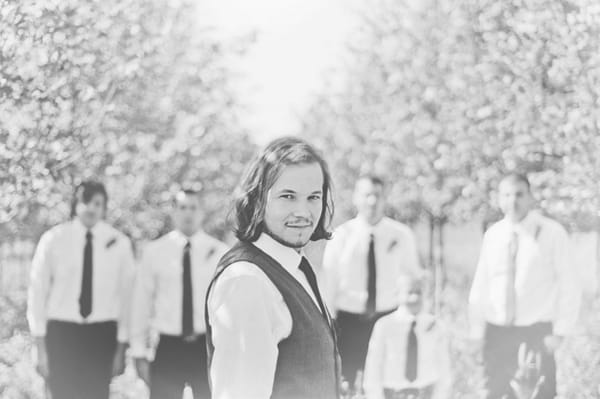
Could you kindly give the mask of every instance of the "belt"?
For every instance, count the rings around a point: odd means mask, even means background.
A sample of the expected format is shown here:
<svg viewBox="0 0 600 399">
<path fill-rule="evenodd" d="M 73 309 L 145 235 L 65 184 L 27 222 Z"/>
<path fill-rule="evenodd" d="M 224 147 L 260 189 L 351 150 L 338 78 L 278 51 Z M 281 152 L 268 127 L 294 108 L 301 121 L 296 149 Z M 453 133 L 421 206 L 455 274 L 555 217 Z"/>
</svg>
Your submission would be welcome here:
<svg viewBox="0 0 600 399">
<path fill-rule="evenodd" d="M 205 336 L 205 334 L 203 333 L 197 333 L 199 334 L 185 335 L 187 336 L 179 335 L 160 334 L 160 338 L 163 339 L 177 341 L 182 341 L 186 343 L 194 343 Z"/>
<path fill-rule="evenodd" d="M 384 395 L 385 399 L 430 399 L 434 390 L 432 386 L 422 388 L 408 388 L 397 390 L 396 389 L 384 388 Z"/>
</svg>

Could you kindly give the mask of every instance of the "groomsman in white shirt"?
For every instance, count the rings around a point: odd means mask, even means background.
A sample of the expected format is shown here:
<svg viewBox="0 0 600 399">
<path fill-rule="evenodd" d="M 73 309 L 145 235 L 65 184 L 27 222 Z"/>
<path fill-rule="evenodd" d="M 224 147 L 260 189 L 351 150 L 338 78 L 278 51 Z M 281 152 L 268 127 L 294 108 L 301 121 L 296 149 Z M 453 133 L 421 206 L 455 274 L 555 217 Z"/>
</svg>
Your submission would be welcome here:
<svg viewBox="0 0 600 399">
<path fill-rule="evenodd" d="M 137 274 L 131 317 L 131 350 L 139 376 L 149 384 L 151 399 L 180 399 L 186 384 L 190 386 L 196 399 L 210 399 L 207 370 L 204 302 L 207 288 L 214 273 L 218 261 L 227 249 L 225 244 L 203 232 L 200 227 L 202 217 L 198 192 L 191 190 L 181 190 L 176 195 L 173 202 L 172 219 L 174 230 L 147 245 Z M 152 337 L 159 334 L 159 341 L 153 362 L 149 362 Z"/>
<path fill-rule="evenodd" d="M 266 147 L 246 171 L 234 208 L 236 232 L 239 241 L 221 260 L 207 297 L 207 316 L 210 377 L 213 399 L 337 399 L 339 395 L 339 375 L 335 331 L 321 295 L 315 272 L 302 250 L 309 242 L 329 238 L 331 233 L 327 230 L 333 210 L 331 198 L 331 181 L 326 163 L 311 145 L 300 139 L 288 137 L 275 140 Z"/>
<path fill-rule="evenodd" d="M 422 272 L 419 264 L 417 247 L 414 235 L 409 227 L 384 215 L 385 197 L 385 184 L 379 176 L 367 175 L 359 178 L 356 183 L 353 201 L 359 215 L 339 226 L 335 231 L 332 239 L 328 242 L 324 253 L 323 266 L 328 304 L 335 316 L 339 330 L 339 348 L 342 361 L 342 375 L 353 386 L 359 370 L 363 370 L 369 339 L 375 322 L 381 317 L 395 311 L 399 304 L 401 288 L 406 289 L 409 281 L 420 276 Z"/>
<path fill-rule="evenodd" d="M 450 397 L 451 381 L 451 368 L 449 350 L 446 333 L 434 316 L 423 311 L 423 298 L 421 282 L 416 280 L 402 296 L 403 304 L 395 312 L 381 318 L 376 323 L 370 340 L 365 369 L 365 387 L 368 399 L 445 399 Z"/>
<path fill-rule="evenodd" d="M 85 181 L 75 188 L 71 212 L 72 220 L 53 227 L 42 235 L 35 252 L 32 264 L 27 315 L 31 332 L 37 343 L 37 370 L 46 379 L 53 399 L 108 399 L 111 377 L 123 373 L 125 362 L 125 353 L 128 336 L 128 323 L 130 295 L 134 270 L 134 261 L 130 239 L 102 220 L 106 212 L 108 196 L 103 184 L 92 181 Z"/>
<path fill-rule="evenodd" d="M 568 234 L 561 225 L 533 210 L 534 201 L 527 176 L 511 173 L 503 179 L 499 186 L 499 204 L 505 218 L 490 227 L 485 233 L 478 263 L 469 298 L 473 338 L 483 339 L 484 370 L 486 379 L 487 398 L 514 397 L 509 385 L 517 369 L 519 346 L 524 342 L 529 349 L 541 354 L 541 370 L 544 380 L 538 399 L 547 399 L 556 397 L 556 367 L 554 355 L 564 336 L 572 332 L 578 316 L 581 289 L 575 272 L 570 265 L 568 249 Z"/>
</svg>

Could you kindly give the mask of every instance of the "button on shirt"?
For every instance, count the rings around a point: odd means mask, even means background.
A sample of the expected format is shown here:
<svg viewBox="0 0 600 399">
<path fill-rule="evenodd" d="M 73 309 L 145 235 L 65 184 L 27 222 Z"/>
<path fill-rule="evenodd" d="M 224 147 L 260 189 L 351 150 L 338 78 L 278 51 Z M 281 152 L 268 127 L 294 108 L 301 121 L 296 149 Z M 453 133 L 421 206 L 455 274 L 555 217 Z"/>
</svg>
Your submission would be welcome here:
<svg viewBox="0 0 600 399">
<path fill-rule="evenodd" d="M 84 320 L 80 313 L 79 299 L 82 285 L 83 261 L 87 229 L 77 218 L 71 221 L 56 226 L 43 234 L 37 246 L 32 263 L 27 315 L 32 336 L 45 336 L 47 320 L 57 320 L 78 323 L 91 323 L 118 320 L 118 342 L 126 342 L 128 337 L 130 305 L 130 295 L 132 290 L 134 269 L 134 259 L 130 240 L 122 233 L 103 221 L 98 222 L 91 230 L 93 253 L 93 272 L 92 277 L 93 293 L 91 314 Z"/>
<path fill-rule="evenodd" d="M 398 306 L 403 288 L 401 282 L 403 278 L 407 284 L 411 278 L 421 277 L 422 272 L 419 265 L 417 246 L 414 235 L 410 227 L 386 217 L 373 227 L 363 219 L 358 217 L 343 224 L 336 229 L 332 238 L 326 245 L 323 260 L 323 273 L 325 285 L 325 296 L 332 313 L 338 310 L 355 313 L 365 312 L 368 295 L 367 287 L 368 273 L 368 257 L 370 234 L 374 235 L 376 270 L 376 312 L 382 312 L 392 310 Z"/>
<path fill-rule="evenodd" d="M 451 371 L 448 345 L 446 335 L 432 314 L 419 314 L 416 318 L 402 306 L 398 310 L 378 320 L 374 327 L 369 346 L 365 367 L 364 386 L 369 399 L 384 399 L 383 389 L 387 388 L 397 390 L 408 388 L 423 388 L 434 385 L 433 399 L 441 399 L 449 397 L 451 385 Z M 418 350 L 417 379 L 412 382 L 408 381 L 405 376 L 407 341 L 412 322 L 416 320 L 415 331 L 417 336 Z"/>
<path fill-rule="evenodd" d="M 213 399 L 235 399 L 239 398 L 258 399 L 267 399 L 271 397 L 278 356 L 278 343 L 290 335 L 292 330 L 292 318 L 280 292 L 261 269 L 249 262 L 237 262 L 232 264 L 224 271 L 216 282 L 208 298 L 208 308 L 215 349 L 210 370 L 212 395 Z M 266 234 L 262 234 L 253 244 L 281 264 L 302 286 L 318 306 L 317 301 L 304 274 L 299 267 L 303 255 L 292 248 L 282 245 Z"/>
<path fill-rule="evenodd" d="M 471 335 L 475 338 L 483 338 L 485 322 L 502 325 L 506 322 L 507 286 L 509 259 L 508 247 L 512 236 L 516 233 L 518 241 L 516 260 L 515 291 L 516 296 L 514 325 L 525 326 L 540 322 L 553 322 L 554 333 L 558 335 L 566 335 L 573 331 L 578 315 L 581 289 L 580 284 L 569 260 L 569 240 L 565 229 L 558 223 L 532 210 L 521 223 L 514 224 L 505 218 L 490 227 L 484 236 L 480 256 L 470 294 Z"/>
<path fill-rule="evenodd" d="M 134 357 L 147 357 L 150 341 L 153 332 L 161 334 L 174 335 L 182 335 L 183 279 L 183 260 L 184 248 L 189 239 L 191 246 L 190 252 L 194 321 L 194 332 L 199 335 L 206 332 L 204 313 L 204 302 L 208 286 L 212 278 L 219 260 L 228 248 L 225 244 L 201 231 L 189 238 L 179 231 L 173 231 L 147 245 L 143 252 L 142 260 L 138 268 L 131 317 L 131 352 Z"/>
</svg>

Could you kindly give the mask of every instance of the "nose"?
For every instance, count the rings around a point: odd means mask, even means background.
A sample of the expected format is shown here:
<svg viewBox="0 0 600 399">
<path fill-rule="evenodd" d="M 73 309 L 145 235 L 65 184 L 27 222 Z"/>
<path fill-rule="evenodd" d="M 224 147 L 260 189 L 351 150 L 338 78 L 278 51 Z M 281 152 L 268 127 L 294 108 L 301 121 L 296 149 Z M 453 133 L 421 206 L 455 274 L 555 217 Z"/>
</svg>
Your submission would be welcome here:
<svg viewBox="0 0 600 399">
<path fill-rule="evenodd" d="M 300 200 L 296 202 L 293 210 L 293 214 L 295 217 L 302 218 L 310 219 L 311 215 L 311 213 L 310 204 L 308 200 Z"/>
<path fill-rule="evenodd" d="M 375 205 L 377 201 L 377 197 L 373 195 L 371 195 L 367 197 L 367 203 L 370 205 Z"/>
</svg>

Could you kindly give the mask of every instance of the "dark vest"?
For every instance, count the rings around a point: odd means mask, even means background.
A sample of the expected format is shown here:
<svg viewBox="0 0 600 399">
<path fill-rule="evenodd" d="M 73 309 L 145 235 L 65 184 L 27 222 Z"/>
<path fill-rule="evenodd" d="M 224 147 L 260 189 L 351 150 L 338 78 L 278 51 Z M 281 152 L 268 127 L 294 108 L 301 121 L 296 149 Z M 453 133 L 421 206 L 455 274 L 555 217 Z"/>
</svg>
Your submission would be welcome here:
<svg viewBox="0 0 600 399">
<path fill-rule="evenodd" d="M 207 293 L 207 299 L 216 281 L 225 269 L 233 263 L 244 261 L 252 263 L 262 270 L 280 292 L 290 312 L 293 324 L 290 336 L 281 341 L 278 346 L 279 350 L 271 399 L 336 399 L 339 395 L 339 358 L 337 350 L 335 332 L 310 296 L 298 281 L 276 261 L 251 243 L 239 242 L 226 253 L 220 261 Z M 207 305 L 205 309 L 209 376 L 214 349 Z"/>
</svg>

